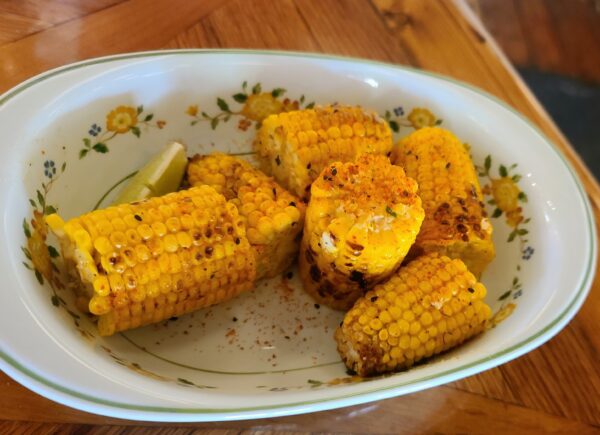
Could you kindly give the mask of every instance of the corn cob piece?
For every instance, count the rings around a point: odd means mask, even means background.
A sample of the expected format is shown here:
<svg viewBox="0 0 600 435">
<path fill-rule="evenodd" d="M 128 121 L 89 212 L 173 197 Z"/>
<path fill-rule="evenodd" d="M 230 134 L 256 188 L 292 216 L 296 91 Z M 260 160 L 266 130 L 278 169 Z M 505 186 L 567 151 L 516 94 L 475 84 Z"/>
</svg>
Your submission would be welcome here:
<svg viewBox="0 0 600 435">
<path fill-rule="evenodd" d="M 339 352 L 347 367 L 362 377 L 407 368 L 420 360 L 445 351 L 482 332 L 491 314 L 491 309 L 484 301 L 486 290 L 467 269 L 463 261 L 433 253 L 418 258 L 404 266 L 387 282 L 379 285 L 358 300 L 347 314 L 335 334 Z"/>
<path fill-rule="evenodd" d="M 65 222 L 55 213 L 45 219 L 60 241 L 64 259 L 74 268 L 73 272 L 83 284 L 89 298 L 89 312 L 99 316 L 98 327 L 100 335 L 111 335 L 116 332 L 157 322 L 226 300 L 253 287 L 255 276 L 254 254 L 245 235 L 245 226 L 235 206 L 226 202 L 225 198 L 209 186 L 202 186 L 130 204 L 124 204 L 90 212 Z"/>
<path fill-rule="evenodd" d="M 191 159 L 187 170 L 188 182 L 193 186 L 204 184 L 210 185 L 236 205 L 247 226 L 246 232 L 249 242 L 256 253 L 257 279 L 277 276 L 289 267 L 295 259 L 299 248 L 299 235 L 302 230 L 306 206 L 296 197 L 277 184 L 272 178 L 267 176 L 247 162 L 237 157 L 217 153 L 205 156 L 196 156 Z"/>
<path fill-rule="evenodd" d="M 281 185 L 305 200 L 309 199 L 311 184 L 327 165 L 335 161 L 347 162 L 352 161 L 361 154 L 369 153 L 389 155 L 393 147 L 391 131 L 387 123 L 374 113 L 368 112 L 359 107 L 338 106 L 334 105 L 271 115 L 264 120 L 254 143 L 255 148 L 258 152 L 262 168 L 267 173 L 274 176 Z"/>
<path fill-rule="evenodd" d="M 492 240 L 492 226 L 483 207 L 483 198 L 474 166 L 464 145 L 449 131 L 436 127 L 420 129 L 400 141 L 399 146 L 395 153 L 395 163 L 403 167 L 408 175 L 416 180 L 419 185 L 419 195 L 422 199 L 425 212 L 425 219 L 414 246 L 409 254 L 409 259 L 425 253 L 438 252 L 453 258 L 460 258 L 465 262 L 470 271 L 479 277 L 488 264 L 492 261 L 495 255 L 495 249 Z"/>
<path fill-rule="evenodd" d="M 407 177 L 401 168 L 391 165 L 386 156 L 363 155 L 353 163 L 332 162 L 312 185 L 299 259 L 299 271 L 305 290 L 319 302 L 337 309 L 346 310 L 367 290 L 391 275 L 403 260 L 418 233 L 424 214 L 415 181 Z"/>
</svg>

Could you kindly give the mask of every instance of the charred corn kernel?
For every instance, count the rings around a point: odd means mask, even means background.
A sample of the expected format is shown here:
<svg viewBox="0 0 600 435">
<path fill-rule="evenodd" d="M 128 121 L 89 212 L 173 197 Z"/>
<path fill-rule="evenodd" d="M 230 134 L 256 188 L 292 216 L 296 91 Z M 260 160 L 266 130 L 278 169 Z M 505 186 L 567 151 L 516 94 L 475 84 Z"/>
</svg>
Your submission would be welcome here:
<svg viewBox="0 0 600 435">
<path fill-rule="evenodd" d="M 401 319 L 386 323 L 381 319 L 387 313 L 378 309 L 375 300 L 377 293 L 387 294 L 395 291 L 397 300 L 421 290 L 422 286 L 402 286 L 414 278 L 420 283 L 427 282 L 432 285 L 426 287 L 422 294 L 428 295 L 437 290 L 431 282 L 431 266 L 441 271 L 446 265 L 461 260 L 454 260 L 436 253 L 430 253 L 416 259 L 401 268 L 387 282 L 380 284 L 360 298 L 346 316 L 335 334 L 339 352 L 347 367 L 363 377 L 406 368 L 425 357 L 440 353 L 458 345 L 483 331 L 491 313 L 489 306 L 485 304 L 481 296 L 472 290 L 477 286 L 482 286 L 470 272 L 456 268 L 449 273 L 451 281 L 456 282 L 459 277 L 465 281 L 459 288 L 469 296 L 467 300 L 459 300 L 455 294 L 441 305 L 430 303 L 419 317 L 414 314 L 415 307 L 421 307 L 420 302 L 415 300 L 405 309 Z M 382 325 L 375 336 L 371 334 L 367 337 L 356 332 L 354 325 Z M 451 304 L 455 304 L 455 308 L 447 315 L 443 309 Z"/>
<path fill-rule="evenodd" d="M 414 246 L 408 257 L 413 258 L 424 253 L 435 252 L 463 260 L 467 268 L 478 277 L 495 256 L 495 251 L 492 239 L 492 226 L 484 210 L 482 194 L 475 169 L 465 146 L 449 131 L 436 127 L 428 127 L 417 130 L 399 142 L 393 162 L 403 167 L 408 175 L 417 181 L 425 212 L 425 219 Z"/>
<path fill-rule="evenodd" d="M 299 271 L 305 290 L 319 302 L 337 309 L 348 310 L 359 296 L 379 282 L 388 278 L 402 261 L 415 239 L 424 215 L 420 200 L 416 194 L 417 184 L 406 176 L 401 168 L 391 165 L 387 157 L 374 155 L 362 155 L 353 163 L 333 163 L 324 170 L 312 186 L 311 200 L 308 207 L 299 260 Z M 388 304 L 383 298 L 378 304 Z"/>
<path fill-rule="evenodd" d="M 262 167 L 267 173 L 272 174 L 280 184 L 306 201 L 310 194 L 310 185 L 329 164 L 335 161 L 350 162 L 360 155 L 369 153 L 387 155 L 392 150 L 392 136 L 388 124 L 374 113 L 366 111 L 360 107 L 339 106 L 335 105 L 271 115 L 264 120 L 255 141 L 254 146 L 259 155 Z"/>
<path fill-rule="evenodd" d="M 108 335 L 125 329 L 163 320 L 174 315 L 180 315 L 228 299 L 253 286 L 256 272 L 255 255 L 246 237 L 244 227 L 237 224 L 239 217 L 236 207 L 228 205 L 226 199 L 209 186 L 200 186 L 159 197 L 91 212 L 65 222 L 56 215 L 47 216 L 47 220 L 60 241 L 64 258 L 73 264 L 87 294 L 89 311 L 99 316 L 98 328 L 101 335 Z M 122 216 L 127 228 L 124 232 L 106 220 L 112 216 Z M 201 227 L 190 217 L 195 213 L 201 218 Z M 194 268 L 207 269 L 210 273 L 195 274 Z M 145 222 L 151 215 L 161 220 L 150 223 Z M 96 221 L 95 237 L 88 231 Z"/>
<path fill-rule="evenodd" d="M 297 237 L 302 230 L 306 206 L 296 197 L 284 189 L 272 179 L 240 158 L 223 154 L 216 153 L 205 156 L 196 156 L 190 160 L 187 171 L 188 181 L 192 186 L 206 184 L 211 186 L 224 195 L 231 204 L 235 205 L 246 222 L 248 240 L 256 252 L 257 266 L 257 279 L 265 277 L 273 277 L 280 274 L 291 265 L 297 254 L 299 243 Z"/>
</svg>

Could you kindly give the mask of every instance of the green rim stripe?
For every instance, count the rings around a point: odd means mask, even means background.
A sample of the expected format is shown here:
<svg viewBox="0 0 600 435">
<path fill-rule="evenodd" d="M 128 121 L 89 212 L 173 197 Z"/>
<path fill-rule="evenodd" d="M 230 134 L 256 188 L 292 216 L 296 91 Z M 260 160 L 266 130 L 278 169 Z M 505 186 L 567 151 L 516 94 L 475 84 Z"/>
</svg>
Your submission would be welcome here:
<svg viewBox="0 0 600 435">
<path fill-rule="evenodd" d="M 9 100 L 37 83 L 59 74 L 84 67 L 105 63 L 131 59 L 173 55 L 224 54 L 230 55 L 251 54 L 294 57 L 351 62 L 395 69 L 424 75 L 465 88 L 493 101 L 514 114 L 536 132 L 557 155 L 566 167 L 576 185 L 586 213 L 591 249 L 582 281 L 574 297 L 559 316 L 538 332 L 516 344 L 494 354 L 462 366 L 407 382 L 329 398 L 290 403 L 232 409 L 192 408 L 175 408 L 137 405 L 106 400 L 75 391 L 49 380 L 27 368 L 0 349 L 0 356 L 5 362 L 24 375 L 59 392 L 96 404 L 122 409 L 155 413 L 200 414 L 210 414 L 219 413 L 231 415 L 242 412 L 287 408 L 291 409 L 307 405 L 333 402 L 354 397 L 386 392 L 409 385 L 415 385 L 452 374 L 461 374 L 470 369 L 500 357 L 502 363 L 522 355 L 523 346 L 542 338 L 538 346 L 550 338 L 559 331 L 550 331 L 563 320 L 567 322 L 576 312 L 571 312 L 576 304 L 582 303 L 591 284 L 597 251 L 595 226 L 591 208 L 584 189 L 570 164 L 558 149 L 539 128 L 530 122 L 527 118 L 498 98 L 472 85 L 441 75 L 408 67 L 381 62 L 348 57 L 310 53 L 278 51 L 186 49 L 188 50 L 169 50 L 119 55 L 84 61 L 52 70 L 28 80 L 0 97 L 0 108 Z"/>
</svg>

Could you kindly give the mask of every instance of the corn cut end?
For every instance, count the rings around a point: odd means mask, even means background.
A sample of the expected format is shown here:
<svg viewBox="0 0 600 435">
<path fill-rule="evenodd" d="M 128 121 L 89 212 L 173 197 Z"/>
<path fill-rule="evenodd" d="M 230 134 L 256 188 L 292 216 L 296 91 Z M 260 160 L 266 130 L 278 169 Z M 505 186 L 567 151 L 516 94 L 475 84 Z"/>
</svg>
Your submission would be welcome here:
<svg viewBox="0 0 600 435">
<path fill-rule="evenodd" d="M 424 216 L 415 181 L 405 175 L 401 168 L 391 165 L 387 157 L 367 154 L 359 157 L 354 163 L 333 162 L 324 170 L 313 184 L 311 200 L 308 206 L 299 259 L 299 272 L 305 288 L 318 302 L 337 309 L 348 309 L 359 296 L 379 282 L 389 277 L 403 260 L 416 237 Z"/>
</svg>

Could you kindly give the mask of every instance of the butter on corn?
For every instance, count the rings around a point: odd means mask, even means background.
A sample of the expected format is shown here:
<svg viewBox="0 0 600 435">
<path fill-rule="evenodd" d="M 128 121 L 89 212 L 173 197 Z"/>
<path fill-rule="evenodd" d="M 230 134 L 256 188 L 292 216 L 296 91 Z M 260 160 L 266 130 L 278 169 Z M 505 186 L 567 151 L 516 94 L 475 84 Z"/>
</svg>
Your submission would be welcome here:
<svg viewBox="0 0 600 435">
<path fill-rule="evenodd" d="M 306 206 L 296 197 L 283 188 L 273 180 L 244 160 L 237 157 L 218 153 L 204 156 L 197 155 L 190 160 L 187 170 L 188 183 L 193 186 L 205 184 L 213 187 L 238 208 L 240 215 L 245 221 L 248 240 L 256 253 L 257 279 L 277 276 L 287 269 L 295 260 L 299 246 L 299 235 L 302 230 Z"/>
<path fill-rule="evenodd" d="M 352 161 L 360 155 L 369 153 L 387 155 L 391 152 L 393 146 L 391 130 L 386 122 L 373 112 L 366 111 L 360 107 L 354 107 L 334 105 L 271 115 L 263 121 L 254 144 L 264 171 L 275 177 L 276 181 L 293 193 L 306 200 L 310 194 L 310 185 L 327 165 L 335 161 L 347 162 Z"/>
<path fill-rule="evenodd" d="M 98 328 L 100 335 L 111 335 L 116 332 L 158 322 L 227 300 L 253 287 L 255 279 L 255 257 L 247 238 L 243 221 L 234 205 L 226 202 L 225 198 L 209 186 L 202 186 L 130 204 L 124 204 L 90 212 L 65 222 L 56 214 L 48 215 L 46 222 L 59 239 L 66 264 L 71 266 L 73 275 L 80 279 L 87 294 L 89 311 L 98 316 Z"/>
<path fill-rule="evenodd" d="M 362 377 L 408 368 L 419 361 L 450 349 L 483 331 L 491 314 L 491 309 L 484 301 L 486 290 L 467 269 L 462 261 L 433 253 L 418 258 L 404 266 L 388 281 L 377 286 L 357 301 L 347 314 L 335 334 L 339 352 L 347 367 Z"/>
<path fill-rule="evenodd" d="M 304 232 L 299 255 L 299 271 L 305 290 L 319 302 L 334 308 L 344 310 L 350 308 L 356 299 L 374 285 L 390 276 L 403 260 L 418 233 L 424 214 L 415 181 L 408 177 L 400 167 L 392 165 L 387 157 L 367 154 L 360 157 L 353 163 L 335 162 L 326 167 L 312 185 L 310 202 L 307 208 Z"/>
<path fill-rule="evenodd" d="M 422 199 L 425 212 L 425 219 L 415 244 L 409 255 L 413 258 L 424 253 L 436 252 L 463 260 L 471 272 L 479 276 L 495 256 L 495 249 L 492 240 L 492 226 L 485 212 L 481 190 L 473 163 L 465 146 L 450 131 L 435 127 L 426 127 L 418 130 L 401 140 L 395 153 L 394 162 L 404 168 L 407 175 L 415 179 L 419 186 L 419 195 Z"/>
</svg>

